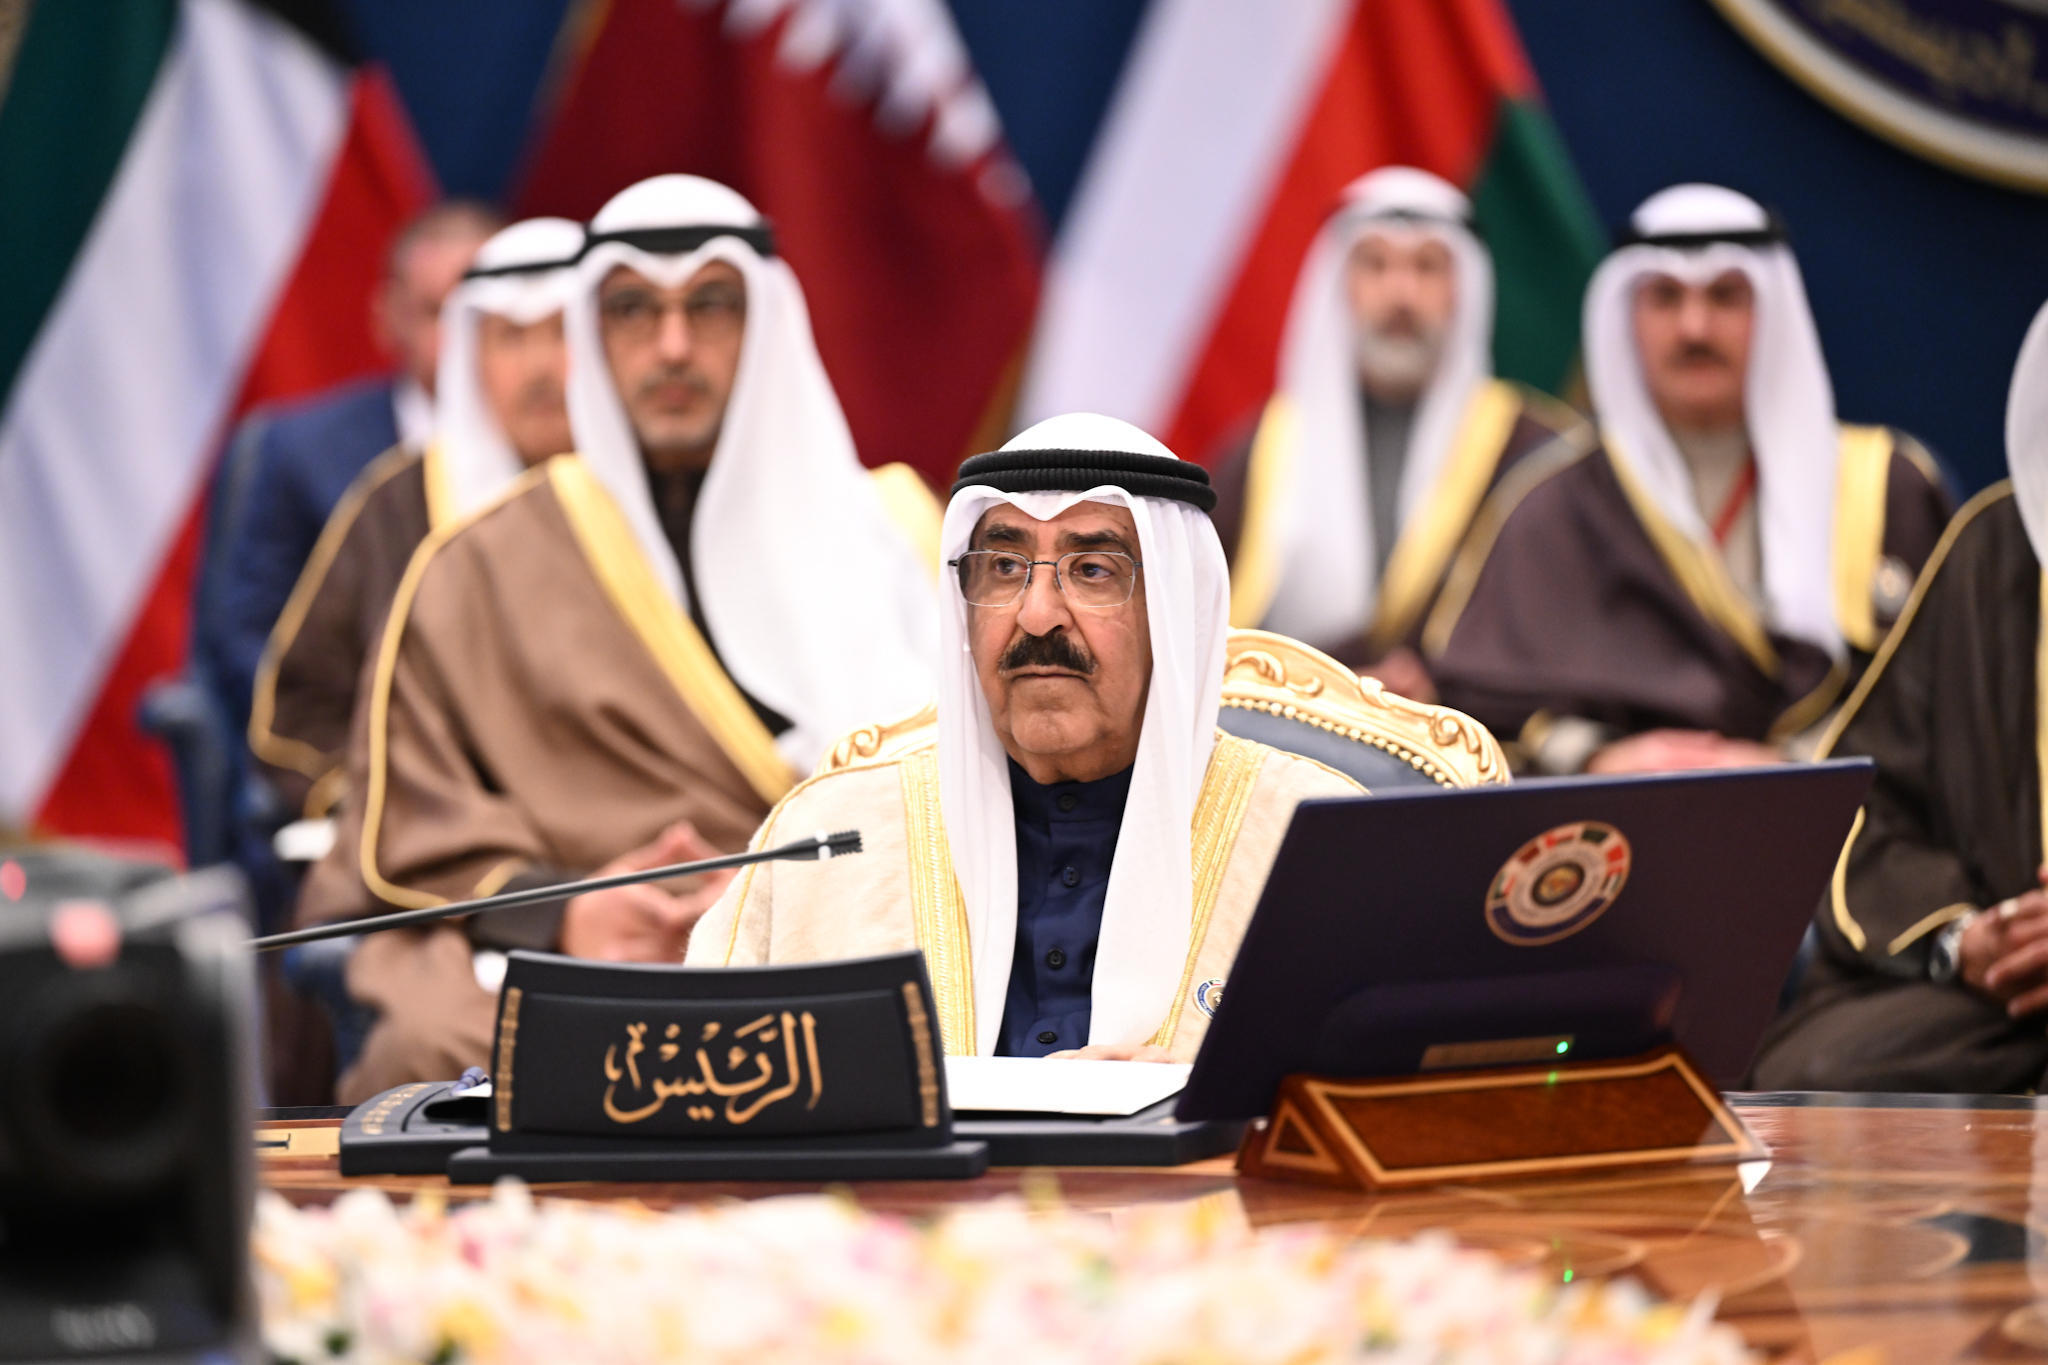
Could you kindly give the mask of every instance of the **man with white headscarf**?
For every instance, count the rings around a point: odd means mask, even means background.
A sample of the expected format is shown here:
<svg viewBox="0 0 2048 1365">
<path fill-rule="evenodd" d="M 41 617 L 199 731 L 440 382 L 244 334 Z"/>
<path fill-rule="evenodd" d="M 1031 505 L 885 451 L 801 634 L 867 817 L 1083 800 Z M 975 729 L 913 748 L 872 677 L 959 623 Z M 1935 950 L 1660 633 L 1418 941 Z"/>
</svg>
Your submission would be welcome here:
<svg viewBox="0 0 2048 1365">
<path fill-rule="evenodd" d="M 318 818 L 332 811 L 345 786 L 344 753 L 361 675 L 409 558 L 428 533 L 479 507 L 526 468 L 568 450 L 572 444 L 564 396 L 566 361 L 561 317 L 584 236 L 580 225 L 562 218 L 536 218 L 504 228 L 488 239 L 442 306 L 433 435 L 424 448 L 399 445 L 372 463 L 341 497 L 270 636 L 255 678 L 248 737 L 251 750 L 290 809 Z"/>
<path fill-rule="evenodd" d="M 944 612 L 936 722 L 902 744 L 814 777 L 779 804 L 756 838 L 771 843 L 795 829 L 858 828 L 866 850 L 857 860 L 750 867 L 695 929 L 687 962 L 704 966 L 804 962 L 921 948 L 929 968 L 948 1053 L 1190 1059 L 1198 1046 L 1295 805 L 1307 797 L 1358 794 L 1358 785 L 1318 763 L 1221 733 L 1216 726 L 1228 626 L 1228 570 L 1208 512 L 1215 498 L 1206 474 L 1131 425 L 1083 413 L 1048 420 L 963 466 L 944 519 L 943 546 L 952 570 Z"/>
<path fill-rule="evenodd" d="M 2043 633 L 2048 557 L 2048 308 L 2041 309 L 2028 333 L 2012 380 L 2006 430 L 2011 478 L 1977 494 L 1952 521 L 1898 624 L 1831 731 L 1827 752 L 1874 758 L 1878 774 L 1815 923 L 1819 949 L 1789 1010 L 1766 1040 L 1753 1073 L 1759 1088 L 2034 1093 L 2048 1083 L 2048 868 L 2048 785 L 2048 639 Z"/>
<path fill-rule="evenodd" d="M 1289 634 L 1378 676 L 1396 692 L 1429 700 L 1435 693 L 1418 650 L 1428 610 L 1483 498 L 1520 458 L 1586 425 L 1569 407 L 1492 375 L 1494 284 L 1491 256 L 1473 228 L 1470 200 L 1448 182 L 1418 169 L 1394 165 L 1355 180 L 1313 244 L 1298 276 L 1282 345 L 1278 385 L 1248 446 L 1219 463 L 1217 524 L 1232 559 L 1232 624 Z"/>
<path fill-rule="evenodd" d="M 1687 184 L 1655 194 L 1634 213 L 1628 239 L 1593 275 L 1583 312 L 1586 364 L 1601 448 L 1525 462 L 1487 501 L 1424 632 L 1444 700 L 1518 742 L 1525 763 L 1541 771 L 1641 771 L 1769 763 L 1816 727 L 1860 672 L 1898 614 L 1949 513 L 1934 462 L 1914 439 L 1887 428 L 1841 425 L 1798 267 L 1775 216 L 1734 190 Z"/>
<path fill-rule="evenodd" d="M 427 539 L 407 568 L 372 667 L 365 718 L 350 742 L 363 796 L 301 898 L 300 919 L 318 922 L 377 908 L 418 906 L 735 850 L 834 737 L 873 715 L 911 709 L 929 697 L 935 580 L 859 460 L 812 337 L 802 292 L 760 214 L 737 193 L 705 179 L 671 174 L 622 190 L 592 219 L 566 310 L 569 415 L 578 453 L 526 472 L 496 499 Z M 693 921 L 723 883 L 632 887 L 423 931 L 371 936 L 351 958 L 349 989 L 381 1015 L 340 1089 L 347 1100 L 411 1079 L 451 1075 L 487 1058 L 493 998 L 474 970 L 474 950 L 531 947 L 612 960 L 677 961 Z"/>
</svg>

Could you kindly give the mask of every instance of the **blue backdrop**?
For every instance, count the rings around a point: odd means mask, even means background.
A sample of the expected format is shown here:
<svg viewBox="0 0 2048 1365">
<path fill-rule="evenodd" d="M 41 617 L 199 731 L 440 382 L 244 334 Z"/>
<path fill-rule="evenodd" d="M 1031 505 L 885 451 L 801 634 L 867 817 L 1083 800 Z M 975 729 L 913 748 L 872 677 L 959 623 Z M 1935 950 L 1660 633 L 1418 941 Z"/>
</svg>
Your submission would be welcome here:
<svg viewBox="0 0 2048 1365">
<path fill-rule="evenodd" d="M 1724 182 L 1776 206 L 1789 220 L 1830 361 L 1843 418 L 1901 425 L 1934 445 L 1965 492 L 2002 475 L 2004 394 L 2025 324 L 2048 293 L 2048 199 L 1998 188 L 1917 159 L 1838 117 L 1769 64 L 1702 0 L 1508 0 L 1555 116 L 1601 218 L 1612 227 L 1653 190 L 1689 178 Z M 345 11 L 362 49 L 390 66 L 442 183 L 449 191 L 498 198 L 514 180 L 568 0 L 346 0 Z M 1055 231 L 1067 206 L 1145 7 L 1145 0 L 950 0 L 963 34 Z"/>
</svg>

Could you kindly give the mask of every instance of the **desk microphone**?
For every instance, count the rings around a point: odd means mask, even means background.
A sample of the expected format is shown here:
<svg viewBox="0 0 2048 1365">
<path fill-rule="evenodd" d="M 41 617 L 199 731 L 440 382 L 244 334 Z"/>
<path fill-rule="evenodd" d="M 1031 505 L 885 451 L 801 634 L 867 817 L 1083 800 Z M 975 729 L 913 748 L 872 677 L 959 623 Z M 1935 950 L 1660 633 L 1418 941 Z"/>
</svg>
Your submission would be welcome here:
<svg viewBox="0 0 2048 1365">
<path fill-rule="evenodd" d="M 581 894 L 777 860 L 827 859 L 861 852 L 862 844 L 859 831 L 840 831 L 761 850 L 523 890 L 425 908 L 393 912 L 273 934 L 252 939 L 249 945 L 259 953 L 304 943 L 416 925 L 509 908 L 568 899 Z"/>
</svg>

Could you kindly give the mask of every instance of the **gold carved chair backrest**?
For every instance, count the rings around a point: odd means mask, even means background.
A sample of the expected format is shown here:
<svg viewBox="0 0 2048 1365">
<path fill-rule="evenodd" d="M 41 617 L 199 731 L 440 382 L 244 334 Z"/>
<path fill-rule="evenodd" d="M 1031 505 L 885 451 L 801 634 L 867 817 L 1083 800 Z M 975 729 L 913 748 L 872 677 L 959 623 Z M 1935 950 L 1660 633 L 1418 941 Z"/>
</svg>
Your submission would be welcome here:
<svg viewBox="0 0 2048 1365">
<path fill-rule="evenodd" d="M 1446 788 L 1507 783 L 1510 771 L 1501 746 L 1485 727 L 1464 713 L 1390 693 L 1377 680 L 1363 679 L 1326 654 L 1287 636 L 1240 628 L 1229 635 L 1219 725 L 1231 733 L 1314 758 L 1357 779 L 1370 790 L 1430 783 Z"/>
</svg>

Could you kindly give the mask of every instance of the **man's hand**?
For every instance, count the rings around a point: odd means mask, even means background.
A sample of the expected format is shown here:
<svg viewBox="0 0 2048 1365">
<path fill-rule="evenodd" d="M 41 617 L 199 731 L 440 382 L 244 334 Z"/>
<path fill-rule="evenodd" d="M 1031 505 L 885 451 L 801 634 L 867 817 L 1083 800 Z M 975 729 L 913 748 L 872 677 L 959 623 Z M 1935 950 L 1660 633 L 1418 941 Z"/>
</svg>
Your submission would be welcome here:
<svg viewBox="0 0 2048 1365">
<path fill-rule="evenodd" d="M 662 884 L 650 883 L 585 893 L 568 901 L 561 928 L 562 951 L 572 956 L 611 961 L 676 963 L 682 957 L 694 925 L 718 898 L 735 873 L 730 869 L 683 879 L 681 890 L 671 890 Z M 678 821 L 647 844 L 618 857 L 594 875 L 607 876 L 717 856 L 688 821 Z"/>
<path fill-rule="evenodd" d="M 1775 749 L 1755 742 L 1730 738 L 1714 732 L 1659 728 L 1610 743 L 1594 753 L 1585 770 L 1592 774 L 1627 774 L 1759 766 L 1781 763 L 1784 757 Z"/>
<path fill-rule="evenodd" d="M 1438 698 L 1437 689 L 1424 663 L 1415 651 L 1404 646 L 1397 648 L 1372 665 L 1360 670 L 1361 676 L 1376 678 L 1389 691 L 1405 698 L 1427 703 L 1435 703 Z"/>
<path fill-rule="evenodd" d="M 2019 1018 L 2048 1008 L 2048 893 L 2036 888 L 1978 914 L 1963 931 L 1958 948 L 1958 974 L 1972 987 L 2005 1002 L 2010 1017 Z M 2048 866 L 2038 871 L 2036 877 L 2048 886 Z"/>
<path fill-rule="evenodd" d="M 1103 1060 L 1165 1063 L 1174 1060 L 1166 1049 L 1150 1044 L 1132 1044 L 1110 1045 L 1104 1044 L 1055 1052 L 1047 1055 L 1046 1060 Z"/>
</svg>

